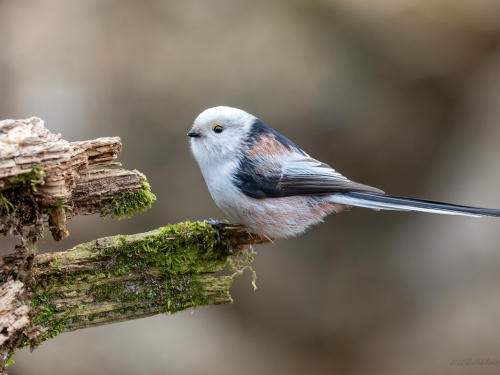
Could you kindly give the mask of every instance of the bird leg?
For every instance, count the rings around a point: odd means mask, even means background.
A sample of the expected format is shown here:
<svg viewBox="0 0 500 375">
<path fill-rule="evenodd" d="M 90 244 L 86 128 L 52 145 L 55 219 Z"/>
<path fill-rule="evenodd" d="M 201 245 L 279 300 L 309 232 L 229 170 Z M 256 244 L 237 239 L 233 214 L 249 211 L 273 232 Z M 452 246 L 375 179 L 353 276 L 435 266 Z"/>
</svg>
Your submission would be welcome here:
<svg viewBox="0 0 500 375">
<path fill-rule="evenodd" d="M 205 220 L 205 222 L 212 226 L 215 235 L 217 240 L 217 244 L 220 244 L 220 229 L 221 229 L 229 227 L 244 227 L 244 225 L 235 223 L 230 223 L 209 218 L 208 220 Z"/>
</svg>

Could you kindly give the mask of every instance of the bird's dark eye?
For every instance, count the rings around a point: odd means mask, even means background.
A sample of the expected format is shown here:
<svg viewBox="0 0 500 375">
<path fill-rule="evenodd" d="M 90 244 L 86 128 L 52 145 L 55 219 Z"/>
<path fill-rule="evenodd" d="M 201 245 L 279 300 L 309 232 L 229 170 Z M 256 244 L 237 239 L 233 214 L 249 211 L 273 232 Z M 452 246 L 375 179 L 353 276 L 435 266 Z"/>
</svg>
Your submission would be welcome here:
<svg viewBox="0 0 500 375">
<path fill-rule="evenodd" d="M 213 125 L 212 130 L 216 133 L 221 133 L 223 131 L 223 127 L 219 124 L 217 123 Z"/>
</svg>

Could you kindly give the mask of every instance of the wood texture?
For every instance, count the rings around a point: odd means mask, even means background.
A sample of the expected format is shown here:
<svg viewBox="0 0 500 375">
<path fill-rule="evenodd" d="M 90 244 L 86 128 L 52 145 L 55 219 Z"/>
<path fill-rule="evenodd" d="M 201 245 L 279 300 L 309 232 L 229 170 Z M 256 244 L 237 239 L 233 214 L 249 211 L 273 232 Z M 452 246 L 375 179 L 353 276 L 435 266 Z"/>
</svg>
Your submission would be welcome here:
<svg viewBox="0 0 500 375">
<path fill-rule="evenodd" d="M 24 285 L 21 281 L 14 280 L 10 280 L 0 286 L 0 346 L 9 341 L 13 340 L 17 337 L 18 333 L 23 331 L 31 322 L 30 309 L 28 306 L 21 303 L 21 294 L 26 293 Z"/>
<path fill-rule="evenodd" d="M 25 120 L 8 120 L 0 121 L 0 190 L 2 201 L 0 201 L 0 234 L 14 233 L 21 234 L 28 228 L 43 228 L 43 222 L 48 223 L 54 238 L 59 241 L 69 235 L 65 225 L 66 219 L 77 215 L 103 213 L 114 197 L 127 193 L 140 191 L 143 187 L 142 177 L 138 172 L 109 168 L 120 166 L 115 160 L 122 147 L 120 137 L 106 137 L 93 140 L 70 143 L 61 138 L 60 134 L 53 134 L 44 127 L 44 122 L 38 118 L 30 118 Z"/>
</svg>

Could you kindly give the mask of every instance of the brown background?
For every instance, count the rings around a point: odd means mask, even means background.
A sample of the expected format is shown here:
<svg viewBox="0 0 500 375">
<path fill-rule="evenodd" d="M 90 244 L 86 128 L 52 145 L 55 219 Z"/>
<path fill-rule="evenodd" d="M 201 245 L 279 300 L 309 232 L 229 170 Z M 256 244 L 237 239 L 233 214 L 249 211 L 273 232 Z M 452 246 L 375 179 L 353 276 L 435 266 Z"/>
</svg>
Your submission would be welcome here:
<svg viewBox="0 0 500 375">
<path fill-rule="evenodd" d="M 381 188 L 388 193 L 500 208 L 500 2 L 496 0 L 265 0 L 243 1 L 215 0 L 176 1 L 48 0 L 0 0 L 0 119 L 41 116 L 49 129 L 71 141 L 118 135 L 125 145 L 119 159 L 127 169 L 137 168 L 147 175 L 158 200 L 149 212 L 121 221 L 88 216 L 69 221 L 70 238 L 56 245 L 47 233 L 41 251 L 62 250 L 98 237 L 146 231 L 173 222 L 225 217 L 212 201 L 189 149 L 186 134 L 199 111 L 221 104 L 243 108 L 295 141 L 314 157 L 330 164 L 352 180 Z M 28 349 L 17 355 L 10 374 L 357 374 L 491 374 L 500 372 L 500 366 L 450 366 L 451 360 L 468 358 L 500 361 L 500 219 L 476 219 L 414 213 L 386 212 L 357 209 L 330 218 L 301 237 L 256 248 L 257 291 L 253 291 L 249 274 L 237 279 L 233 288 L 234 306 L 213 307 L 65 334 L 30 353 Z M 1 251 L 11 250 L 12 241 L 0 238 Z"/>
</svg>

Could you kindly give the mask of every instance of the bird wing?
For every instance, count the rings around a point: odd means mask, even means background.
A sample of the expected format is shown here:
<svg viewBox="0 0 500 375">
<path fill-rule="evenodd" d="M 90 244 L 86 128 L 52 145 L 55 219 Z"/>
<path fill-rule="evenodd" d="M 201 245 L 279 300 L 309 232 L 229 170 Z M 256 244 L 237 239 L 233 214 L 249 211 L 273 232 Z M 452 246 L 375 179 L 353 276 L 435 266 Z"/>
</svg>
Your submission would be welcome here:
<svg viewBox="0 0 500 375">
<path fill-rule="evenodd" d="M 310 157 L 295 152 L 291 152 L 286 155 L 282 154 L 279 158 L 257 157 L 244 158 L 234 176 L 234 183 L 245 195 L 258 199 L 283 197 L 301 195 L 327 195 L 345 192 L 369 192 L 383 194 L 381 190 L 368 186 L 352 182 L 329 166 Z"/>
</svg>

